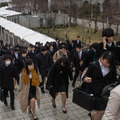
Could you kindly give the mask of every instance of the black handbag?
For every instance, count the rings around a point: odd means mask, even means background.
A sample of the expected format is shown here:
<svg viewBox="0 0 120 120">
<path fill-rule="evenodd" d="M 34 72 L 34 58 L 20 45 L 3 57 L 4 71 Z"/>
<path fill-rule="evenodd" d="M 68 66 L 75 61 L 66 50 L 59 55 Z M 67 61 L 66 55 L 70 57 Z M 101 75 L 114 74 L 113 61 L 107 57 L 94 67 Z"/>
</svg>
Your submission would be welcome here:
<svg viewBox="0 0 120 120">
<path fill-rule="evenodd" d="M 104 87 L 102 91 L 101 96 L 105 98 L 106 99 L 108 99 L 110 95 L 110 91 L 117 86 L 117 83 L 114 83 L 110 84 Z"/>
<path fill-rule="evenodd" d="M 83 90 L 84 89 L 79 88 L 75 88 L 73 91 L 73 103 L 74 103 L 87 110 L 90 111 L 94 110 L 94 102 L 95 98 L 93 94 L 90 94 Z"/>
<path fill-rule="evenodd" d="M 0 87 L 0 100 L 3 101 L 4 100 L 4 96 L 3 91 Z"/>
</svg>

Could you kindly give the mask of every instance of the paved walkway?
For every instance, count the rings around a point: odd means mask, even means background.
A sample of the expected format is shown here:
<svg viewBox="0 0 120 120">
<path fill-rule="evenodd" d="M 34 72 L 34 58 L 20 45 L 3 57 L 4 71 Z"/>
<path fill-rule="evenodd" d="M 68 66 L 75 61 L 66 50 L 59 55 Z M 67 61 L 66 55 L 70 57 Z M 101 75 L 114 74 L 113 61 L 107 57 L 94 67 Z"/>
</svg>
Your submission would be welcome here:
<svg viewBox="0 0 120 120">
<path fill-rule="evenodd" d="M 72 89 L 74 88 L 71 87 L 71 83 L 70 82 L 69 91 L 69 98 L 67 100 L 66 107 L 68 112 L 67 113 L 67 114 L 62 113 L 62 109 L 61 107 L 62 103 L 61 102 L 61 97 L 62 96 L 58 95 L 56 101 L 57 108 L 53 108 L 51 104 L 51 99 L 50 95 L 49 95 L 47 90 L 46 89 L 46 94 L 41 94 L 40 98 L 41 102 L 40 108 L 39 110 L 36 106 L 36 112 L 39 119 L 40 120 L 90 120 L 90 118 L 86 115 L 88 115 L 88 111 L 85 110 L 78 106 L 73 103 L 72 102 L 72 97 L 73 93 Z M 3 102 L 0 102 L 0 120 L 33 120 L 33 116 L 30 114 L 25 114 L 21 112 L 19 101 L 18 101 L 16 97 L 15 102 L 15 109 L 17 110 L 12 111 L 10 108 L 9 98 L 7 99 L 8 101 L 8 106 L 6 107 Z M 18 92 L 15 92 L 16 96 L 18 95 Z"/>
</svg>

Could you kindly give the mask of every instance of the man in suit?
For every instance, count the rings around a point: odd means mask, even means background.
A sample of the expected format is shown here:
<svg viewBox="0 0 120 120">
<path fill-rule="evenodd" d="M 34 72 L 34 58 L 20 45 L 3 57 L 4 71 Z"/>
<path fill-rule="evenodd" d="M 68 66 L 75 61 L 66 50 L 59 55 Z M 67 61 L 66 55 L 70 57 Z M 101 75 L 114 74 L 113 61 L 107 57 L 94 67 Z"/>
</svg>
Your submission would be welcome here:
<svg viewBox="0 0 120 120">
<path fill-rule="evenodd" d="M 91 115 L 92 120 L 101 120 L 102 117 L 107 104 L 107 100 L 101 96 L 102 91 L 105 86 L 109 84 L 114 83 L 117 81 L 116 74 L 116 69 L 113 62 L 113 54 L 111 52 L 107 51 L 106 52 L 102 54 L 101 58 L 94 63 L 89 66 L 87 71 L 85 75 L 84 74 L 83 79 L 85 82 L 87 87 L 87 91 L 91 94 L 94 94 L 95 95 L 94 108 L 97 111 L 95 112 L 91 112 L 90 117 Z"/>
<path fill-rule="evenodd" d="M 35 59 L 36 55 L 35 46 L 32 45 L 31 47 L 31 51 L 30 52 L 29 51 L 27 55 L 28 57 L 28 58 L 32 59 L 34 62 L 35 64 Z"/>
<path fill-rule="evenodd" d="M 77 45 L 79 46 L 76 46 L 76 52 L 74 52 L 72 62 L 73 60 L 72 64 L 73 62 L 73 70 L 75 73 L 74 79 L 73 80 L 72 87 L 75 87 L 75 83 L 80 71 L 82 72 L 83 71 L 82 67 L 83 68 L 82 64 L 83 66 L 83 62 L 85 57 L 85 53 L 82 49 L 81 46 Z"/>
<path fill-rule="evenodd" d="M 72 52 L 73 50 L 74 48 L 75 50 L 75 42 L 77 41 L 73 40 L 72 41 L 69 45 L 69 51 Z"/>
<path fill-rule="evenodd" d="M 114 54 L 115 54 L 115 50 L 116 46 L 115 42 L 113 41 L 114 33 L 113 29 L 109 28 L 105 28 L 107 29 L 104 29 L 102 33 L 103 41 L 104 42 L 99 43 L 96 48 L 97 48 L 96 51 L 96 56 L 98 60 L 105 51 L 110 51 Z"/>
<path fill-rule="evenodd" d="M 77 36 L 77 40 L 75 42 L 75 46 L 81 46 L 81 43 L 80 36 Z"/>
<path fill-rule="evenodd" d="M 21 55 L 18 51 L 19 50 L 15 49 L 13 54 L 12 55 L 13 58 L 14 60 L 16 66 L 17 64 L 18 59 L 22 56 Z"/>
<path fill-rule="evenodd" d="M 55 52 L 59 50 L 60 41 L 59 38 L 56 38 L 55 41 L 57 41 L 53 43 L 54 49 Z"/>
<path fill-rule="evenodd" d="M 52 64 L 52 60 L 48 52 L 47 51 L 46 47 L 42 46 L 44 47 L 41 47 L 41 51 L 38 55 L 37 53 L 36 60 L 36 64 L 39 70 L 40 75 L 41 73 L 42 78 L 42 82 L 40 86 L 41 88 L 41 92 L 44 94 L 45 93 L 44 88 L 44 81 L 46 78 L 48 74 L 49 70 L 50 69 Z"/>
</svg>

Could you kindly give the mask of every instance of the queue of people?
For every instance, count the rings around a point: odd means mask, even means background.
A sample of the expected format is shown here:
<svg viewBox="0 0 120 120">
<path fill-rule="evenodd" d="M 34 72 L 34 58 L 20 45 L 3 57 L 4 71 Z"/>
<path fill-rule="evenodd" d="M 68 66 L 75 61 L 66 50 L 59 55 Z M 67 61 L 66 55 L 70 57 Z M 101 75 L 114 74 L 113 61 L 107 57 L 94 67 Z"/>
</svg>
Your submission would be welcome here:
<svg viewBox="0 0 120 120">
<path fill-rule="evenodd" d="M 0 53 L 1 53 L 0 60 L 0 86 L 3 90 L 4 94 L 4 103 L 7 107 L 7 99 L 8 91 L 10 91 L 10 103 L 12 111 L 15 109 L 14 102 L 14 92 L 16 80 L 19 87 L 19 95 L 20 103 L 22 112 L 26 113 L 28 108 L 28 112 L 33 114 L 34 120 L 38 120 L 35 109 L 35 100 L 37 100 L 38 107 L 40 107 L 40 96 L 39 87 L 41 90 L 42 94 L 46 94 L 45 91 L 45 86 L 49 90 L 52 97 L 51 102 L 53 107 L 56 108 L 56 98 L 59 92 L 61 94 L 62 104 L 62 110 L 65 115 L 67 113 L 66 104 L 66 100 L 68 96 L 69 79 L 73 80 L 72 85 L 74 89 L 77 78 L 83 78 L 84 83 L 88 84 L 89 92 L 96 95 L 95 104 L 95 112 L 91 112 L 89 115 L 92 120 L 101 120 L 105 110 L 108 101 L 101 96 L 101 93 L 104 87 L 109 84 L 117 81 L 116 74 L 116 66 L 120 65 L 120 53 L 119 55 L 120 47 L 120 42 L 115 43 L 113 40 L 114 32 L 111 28 L 103 29 L 102 38 L 103 36 L 103 42 L 99 43 L 93 43 L 88 50 L 84 50 L 81 44 L 80 37 L 81 36 L 77 36 L 77 40 L 73 40 L 71 43 L 67 41 L 65 42 L 60 42 L 58 37 L 55 42 L 48 42 L 44 45 L 37 42 L 35 46 L 31 45 L 28 48 L 17 45 L 16 46 L 10 45 L 1 46 Z M 72 72 L 76 73 L 73 77 Z M 104 115 L 107 115 L 106 111 Z M 104 116 L 103 118 L 103 119 L 107 116 Z"/>
</svg>

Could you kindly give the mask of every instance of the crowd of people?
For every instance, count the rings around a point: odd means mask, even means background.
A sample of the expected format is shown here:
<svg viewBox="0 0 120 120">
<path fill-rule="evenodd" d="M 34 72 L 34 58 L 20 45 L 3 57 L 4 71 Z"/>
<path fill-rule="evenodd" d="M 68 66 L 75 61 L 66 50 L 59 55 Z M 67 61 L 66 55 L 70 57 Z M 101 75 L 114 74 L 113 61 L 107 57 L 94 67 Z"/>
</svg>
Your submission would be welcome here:
<svg viewBox="0 0 120 120">
<path fill-rule="evenodd" d="M 110 28 L 105 28 L 102 33 L 103 41 L 100 43 L 93 43 L 88 50 L 84 50 L 84 49 L 81 43 L 80 36 L 77 36 L 77 40 L 72 40 L 72 42 L 68 41 L 62 42 L 61 43 L 58 37 L 55 42 L 48 42 L 44 45 L 38 42 L 36 42 L 35 46 L 31 45 L 28 47 L 23 47 L 19 45 L 1 45 L 0 50 L 0 86 L 3 90 L 4 96 L 4 104 L 8 107 L 7 99 L 6 99 L 8 95 L 8 91 L 10 91 L 10 101 L 11 109 L 15 111 L 14 100 L 14 89 L 16 89 L 16 83 L 18 84 L 19 88 L 18 87 L 19 93 L 18 98 L 20 99 L 20 103 L 22 112 L 26 113 L 28 107 L 28 112 L 33 114 L 34 120 L 38 120 L 35 110 L 35 100 L 37 100 L 38 107 L 40 107 L 40 92 L 39 87 L 41 90 L 42 94 L 45 94 L 45 88 L 51 92 L 49 92 L 52 97 L 51 101 L 54 108 L 56 108 L 56 104 L 55 100 L 59 92 L 61 94 L 62 106 L 62 110 L 65 115 L 67 113 L 66 104 L 66 99 L 68 96 L 69 79 L 72 81 L 72 86 L 74 89 L 77 77 L 80 81 L 81 75 L 83 81 L 88 87 L 90 93 L 96 95 L 95 108 L 96 112 L 91 112 L 89 115 L 92 120 L 101 120 L 108 102 L 110 106 L 110 103 L 100 95 L 104 87 L 109 84 L 114 83 L 118 81 L 116 77 L 117 76 L 116 67 L 120 65 L 120 41 L 116 42 L 113 41 L 114 31 Z M 106 113 L 102 120 L 115 120 L 113 119 L 107 119 L 107 114 Z M 76 73 L 73 75 L 72 73 Z"/>
</svg>

